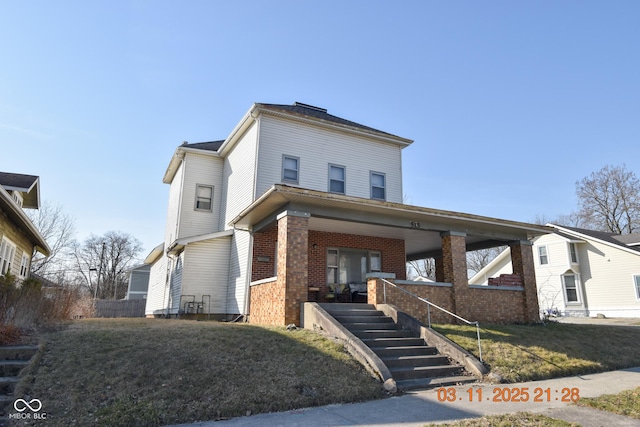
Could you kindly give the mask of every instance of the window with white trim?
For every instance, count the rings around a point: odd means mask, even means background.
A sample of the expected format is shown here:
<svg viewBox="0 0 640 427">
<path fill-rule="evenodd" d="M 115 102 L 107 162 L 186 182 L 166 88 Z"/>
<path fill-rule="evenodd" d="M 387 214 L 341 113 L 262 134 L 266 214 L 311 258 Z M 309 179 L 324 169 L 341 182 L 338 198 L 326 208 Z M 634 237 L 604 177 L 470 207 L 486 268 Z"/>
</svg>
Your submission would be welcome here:
<svg viewBox="0 0 640 427">
<path fill-rule="evenodd" d="M 196 187 L 196 191 L 195 210 L 204 211 L 212 211 L 212 205 L 213 193 L 214 189 L 213 186 L 197 184 Z"/>
<path fill-rule="evenodd" d="M 576 245 L 575 243 L 569 243 L 569 247 L 570 259 L 571 263 L 577 264 L 578 262 L 578 257 Z"/>
<path fill-rule="evenodd" d="M 300 161 L 299 157 L 296 157 L 287 155 L 283 155 L 282 164 L 282 181 L 295 184 L 299 184 L 299 175 Z"/>
<path fill-rule="evenodd" d="M 636 295 L 637 299 L 639 299 L 640 301 L 640 275 L 634 275 L 634 280 Z"/>
<path fill-rule="evenodd" d="M 327 284 L 339 284 L 362 283 L 366 282 L 366 274 L 372 272 L 381 272 L 381 251 L 371 251 L 364 249 L 342 248 L 327 248 Z"/>
<path fill-rule="evenodd" d="M 568 304 L 571 303 L 579 303 L 578 276 L 570 273 L 562 275 L 565 295 L 565 300 Z"/>
<path fill-rule="evenodd" d="M 5 238 L 4 237 L 0 243 L 0 274 L 3 275 L 11 271 L 11 268 L 15 254 L 16 246 L 12 242 Z"/>
<path fill-rule="evenodd" d="M 372 199 L 382 200 L 386 200 L 386 177 L 384 173 L 375 172 L 371 171 L 370 174 L 371 196 Z"/>
<path fill-rule="evenodd" d="M 28 276 L 29 268 L 29 258 L 26 253 L 23 253 L 21 258 L 20 275 L 21 278 L 25 278 Z"/>
<path fill-rule="evenodd" d="M 549 262 L 549 260 L 546 246 L 539 246 L 538 249 L 539 261 L 540 265 L 547 265 Z"/>
<path fill-rule="evenodd" d="M 346 168 L 343 166 L 331 164 L 329 166 L 329 192 L 343 194 L 345 194 L 346 190 Z"/>
</svg>

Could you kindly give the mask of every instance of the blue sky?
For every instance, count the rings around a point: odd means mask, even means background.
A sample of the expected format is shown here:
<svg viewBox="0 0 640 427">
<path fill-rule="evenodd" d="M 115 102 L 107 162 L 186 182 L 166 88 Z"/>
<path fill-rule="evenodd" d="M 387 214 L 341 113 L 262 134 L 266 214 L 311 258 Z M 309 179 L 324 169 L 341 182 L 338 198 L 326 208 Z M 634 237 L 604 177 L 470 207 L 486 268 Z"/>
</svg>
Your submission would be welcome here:
<svg viewBox="0 0 640 427">
<path fill-rule="evenodd" d="M 575 182 L 606 165 L 623 165 L 640 175 L 640 3 L 636 1 L 290 1 L 27 1 L 0 0 L 0 170 L 41 176 L 42 199 L 58 204 L 76 219 L 77 239 L 116 230 L 134 235 L 143 243 L 145 254 L 162 241 L 169 189 L 161 180 L 173 152 L 182 141 L 198 142 L 225 138 L 253 102 L 289 104 L 298 101 L 327 108 L 329 113 L 414 140 L 403 156 L 404 191 L 410 204 L 528 222 L 538 214 L 552 218 L 576 208 Z"/>
</svg>

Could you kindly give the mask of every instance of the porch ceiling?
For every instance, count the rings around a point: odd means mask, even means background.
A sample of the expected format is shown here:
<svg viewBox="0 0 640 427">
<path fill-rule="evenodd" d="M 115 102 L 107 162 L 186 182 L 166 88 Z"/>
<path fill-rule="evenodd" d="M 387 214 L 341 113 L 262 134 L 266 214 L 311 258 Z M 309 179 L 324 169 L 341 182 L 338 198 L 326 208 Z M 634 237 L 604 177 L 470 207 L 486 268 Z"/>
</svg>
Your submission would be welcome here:
<svg viewBox="0 0 640 427">
<path fill-rule="evenodd" d="M 351 197 L 281 185 L 275 185 L 231 221 L 231 225 L 240 228 L 251 228 L 256 232 L 274 224 L 277 215 L 285 210 L 305 212 L 311 214 L 309 226 L 312 230 L 393 238 L 405 240 L 405 252 L 408 260 L 436 256 L 441 253 L 441 232 L 457 232 L 466 234 L 467 249 L 472 250 L 503 245 L 515 240 L 527 240 L 539 235 L 546 234 L 554 231 L 549 227 L 443 210 Z"/>
</svg>

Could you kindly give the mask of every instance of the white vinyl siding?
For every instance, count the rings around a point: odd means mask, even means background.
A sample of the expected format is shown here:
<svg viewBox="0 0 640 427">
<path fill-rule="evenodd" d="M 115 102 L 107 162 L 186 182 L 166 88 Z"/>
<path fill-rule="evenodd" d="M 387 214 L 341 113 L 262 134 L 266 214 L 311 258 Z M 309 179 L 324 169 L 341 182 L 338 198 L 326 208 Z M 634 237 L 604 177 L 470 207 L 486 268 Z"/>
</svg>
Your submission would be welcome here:
<svg viewBox="0 0 640 427">
<path fill-rule="evenodd" d="M 214 191 L 222 187 L 222 180 L 223 160 L 217 157 L 187 153 L 184 160 L 185 170 L 181 205 L 182 209 L 178 216 L 180 224 L 177 238 L 191 237 L 219 231 L 221 198 L 220 191 Z M 195 209 L 198 186 L 203 187 L 210 187 L 213 199 L 211 209 Z M 167 244 L 173 243 L 170 240 Z"/>
<path fill-rule="evenodd" d="M 386 201 L 401 203 L 403 199 L 402 188 L 401 153 L 400 146 L 354 135 L 322 128 L 316 126 L 268 116 L 260 116 L 260 139 L 256 191 L 256 195 L 261 195 L 276 183 L 281 182 L 282 170 L 282 154 L 299 157 L 303 170 L 299 176 L 299 186 L 318 191 L 327 191 L 327 165 L 337 163 L 346 167 L 347 196 L 370 198 L 370 171 L 374 170 L 386 174 Z"/>
<path fill-rule="evenodd" d="M 145 312 L 146 315 L 160 315 L 165 313 L 166 306 L 166 302 L 168 298 L 167 265 L 168 258 L 163 254 L 151 267 L 149 277 L 149 284 Z"/>
<path fill-rule="evenodd" d="M 224 171 L 223 208 L 225 213 L 223 222 L 220 226 L 220 230 L 227 229 L 230 221 L 253 202 L 255 197 L 254 184 L 256 158 L 255 155 L 257 143 L 257 132 L 258 126 L 254 123 L 235 145 L 227 156 L 224 161 Z M 278 153 L 278 160 L 276 168 L 278 177 L 271 184 L 280 182 L 282 153 Z"/>
<path fill-rule="evenodd" d="M 229 254 L 231 235 L 199 242 L 192 243 L 185 247 L 184 255 L 184 270 L 182 280 L 182 295 L 192 295 L 195 301 L 205 303 L 204 312 L 215 313 L 226 313 L 226 303 L 228 283 L 229 261 Z"/>
<path fill-rule="evenodd" d="M 182 292 L 182 281 L 184 268 L 184 253 L 181 254 L 172 259 L 169 285 L 170 290 L 169 295 L 169 300 L 167 305 L 169 308 L 169 314 L 178 314 L 180 308 L 180 304 Z"/>
<path fill-rule="evenodd" d="M 233 236 L 231 243 L 231 248 L 229 262 L 229 284 L 227 296 L 227 313 L 232 314 L 243 314 L 246 291 L 248 286 L 248 281 L 250 278 L 249 263 L 250 247 L 252 243 L 249 232 L 240 231 L 236 231 Z"/>
</svg>

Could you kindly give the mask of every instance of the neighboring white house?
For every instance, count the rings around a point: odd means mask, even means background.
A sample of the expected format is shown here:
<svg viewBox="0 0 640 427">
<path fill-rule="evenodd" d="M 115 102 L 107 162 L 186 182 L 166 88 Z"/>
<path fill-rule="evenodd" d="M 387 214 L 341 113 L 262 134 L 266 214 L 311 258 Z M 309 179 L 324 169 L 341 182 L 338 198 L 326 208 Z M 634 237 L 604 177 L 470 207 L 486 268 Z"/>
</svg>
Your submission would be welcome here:
<svg viewBox="0 0 640 427">
<path fill-rule="evenodd" d="M 547 224 L 555 229 L 555 233 L 539 236 L 533 240 L 536 278 L 540 309 L 549 312 L 556 310 L 563 316 L 596 316 L 600 314 L 610 317 L 640 317 L 640 234 L 622 235 L 563 226 Z M 492 262 L 470 279 L 471 284 L 485 285 L 498 281 L 500 274 L 511 274 L 511 262 L 508 248 L 498 256 Z"/>
</svg>

